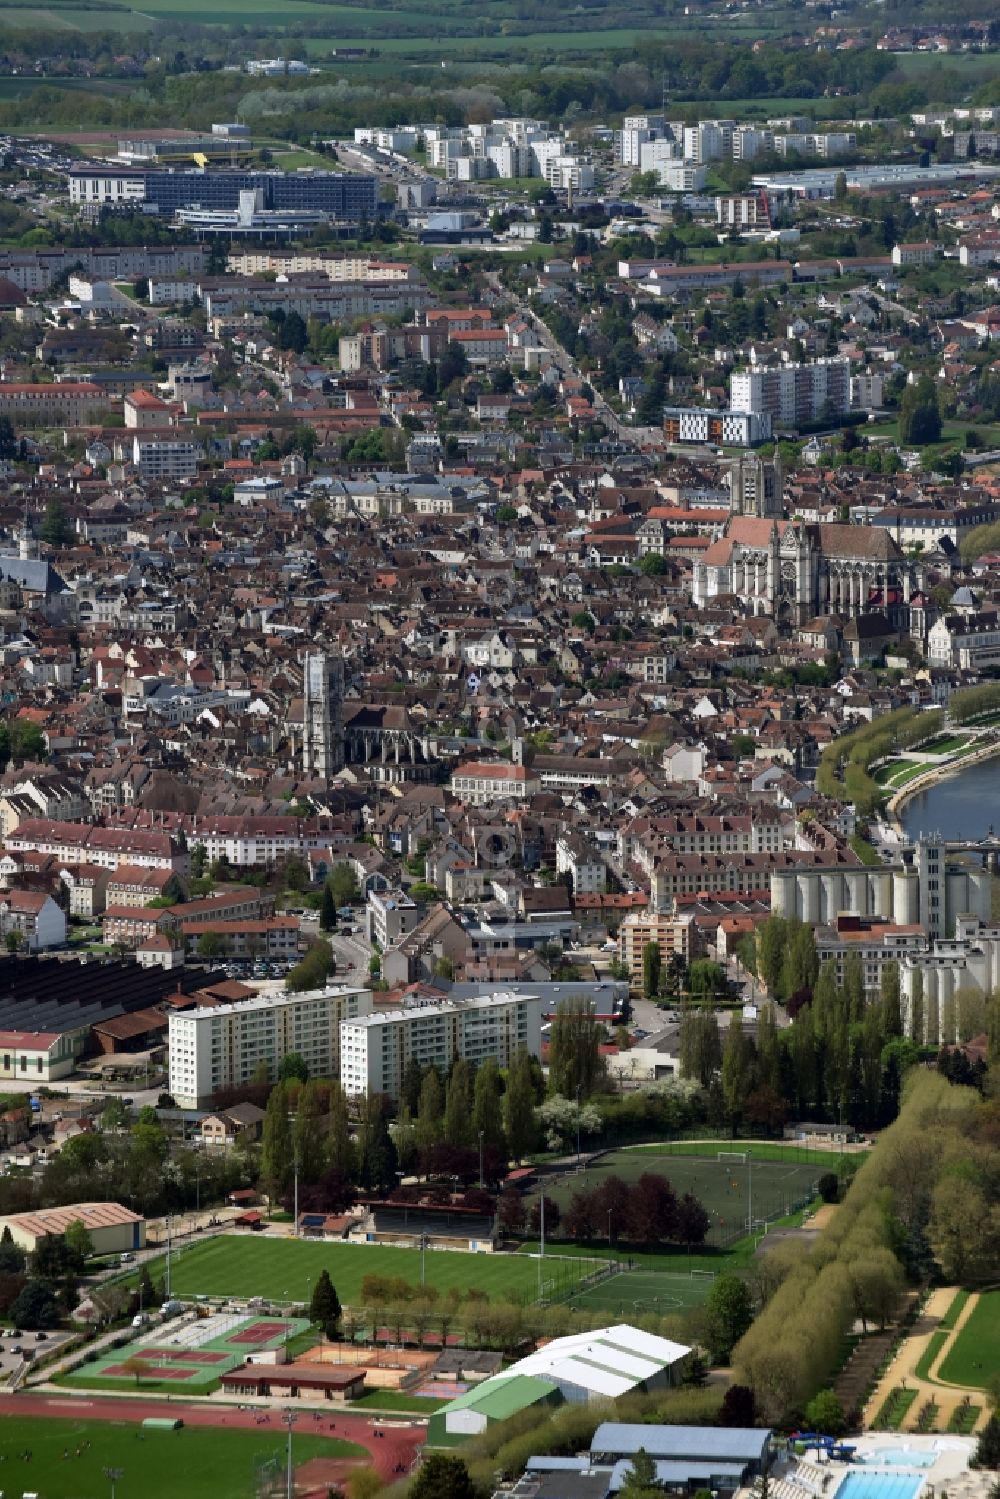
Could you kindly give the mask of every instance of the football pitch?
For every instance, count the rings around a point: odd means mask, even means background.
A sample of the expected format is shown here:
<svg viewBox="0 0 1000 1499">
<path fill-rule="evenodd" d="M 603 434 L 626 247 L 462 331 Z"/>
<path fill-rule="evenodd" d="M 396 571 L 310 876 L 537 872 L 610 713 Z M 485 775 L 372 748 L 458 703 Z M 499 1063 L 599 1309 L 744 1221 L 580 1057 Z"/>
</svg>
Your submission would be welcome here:
<svg viewBox="0 0 1000 1499">
<path fill-rule="evenodd" d="M 705 1243 L 720 1248 L 751 1231 L 761 1228 L 768 1222 L 791 1213 L 815 1195 L 815 1185 L 824 1168 L 814 1163 L 796 1160 L 790 1151 L 788 1159 L 756 1158 L 744 1149 L 718 1150 L 699 1156 L 644 1148 L 612 1151 L 581 1171 L 544 1179 L 546 1195 L 556 1200 L 564 1211 L 577 1191 L 595 1189 L 609 1176 L 616 1175 L 632 1185 L 646 1172 L 668 1178 L 678 1196 L 689 1192 L 701 1202 L 711 1218 Z M 836 1157 L 832 1157 L 828 1169 L 835 1169 Z M 559 1239 L 552 1235 L 554 1250 Z"/>
<path fill-rule="evenodd" d="M 8 1494 L 30 1491 L 48 1499 L 97 1499 L 110 1493 L 109 1473 L 114 1471 L 118 1499 L 173 1499 L 181 1491 L 187 1499 L 242 1499 L 259 1491 L 260 1478 L 266 1471 L 280 1480 L 284 1473 L 285 1433 L 188 1427 L 175 1431 L 144 1429 L 134 1422 L 83 1421 L 19 1416 L 0 1416 L 0 1479 Z M 315 1457 L 366 1457 L 365 1449 L 344 1440 L 294 1433 L 293 1460 L 295 1467 Z"/>
<path fill-rule="evenodd" d="M 571 1305 L 574 1310 L 605 1313 L 627 1320 L 646 1315 L 661 1315 L 689 1310 L 704 1303 L 715 1278 L 714 1272 L 677 1273 L 650 1271 L 624 1271 L 584 1289 L 572 1297 Z"/>
<path fill-rule="evenodd" d="M 171 1256 L 171 1291 L 174 1295 L 236 1298 L 257 1297 L 284 1304 L 308 1302 L 321 1270 L 327 1270 L 344 1306 L 362 1306 L 362 1282 L 368 1274 L 398 1279 L 415 1288 L 420 1287 L 422 1258 L 426 1283 L 440 1292 L 482 1290 L 494 1301 L 535 1302 L 538 1294 L 538 1264 L 526 1255 L 420 1250 L 381 1245 L 361 1245 L 273 1238 L 256 1235 L 223 1234 L 183 1249 Z M 545 1256 L 544 1279 L 567 1289 L 593 1271 L 596 1262 L 584 1258 L 560 1257 L 556 1251 Z M 148 1265 L 154 1282 L 164 1274 L 164 1259 L 157 1259 Z"/>
</svg>

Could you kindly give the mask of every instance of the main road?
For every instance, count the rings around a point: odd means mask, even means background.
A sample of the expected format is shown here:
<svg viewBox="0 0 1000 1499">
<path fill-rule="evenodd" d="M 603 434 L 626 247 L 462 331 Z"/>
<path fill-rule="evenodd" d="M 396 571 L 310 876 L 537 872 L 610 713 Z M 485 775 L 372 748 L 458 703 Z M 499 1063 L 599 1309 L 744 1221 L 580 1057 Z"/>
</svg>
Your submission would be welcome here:
<svg viewBox="0 0 1000 1499">
<path fill-rule="evenodd" d="M 595 415 L 621 443 L 635 447 L 663 447 L 665 442 L 662 430 L 655 428 L 630 426 L 622 422 L 597 389 L 592 386 L 593 392 L 593 407 Z M 522 304 L 519 309 L 536 333 L 541 343 L 564 373 L 582 380 L 586 379 L 565 347 L 560 343 L 544 321 L 529 307 Z"/>
</svg>

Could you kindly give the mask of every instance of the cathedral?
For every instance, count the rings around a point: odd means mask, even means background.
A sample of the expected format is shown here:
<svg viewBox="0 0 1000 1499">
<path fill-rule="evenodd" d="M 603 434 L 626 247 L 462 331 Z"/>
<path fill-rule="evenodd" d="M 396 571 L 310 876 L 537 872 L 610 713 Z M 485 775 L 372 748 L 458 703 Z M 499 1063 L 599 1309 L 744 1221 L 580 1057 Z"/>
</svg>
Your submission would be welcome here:
<svg viewBox="0 0 1000 1499">
<path fill-rule="evenodd" d="M 734 461 L 730 475 L 730 517 L 724 533 L 694 565 L 693 602 L 700 608 L 724 602 L 756 615 L 771 615 L 776 621 L 796 628 L 821 615 L 852 617 L 878 611 L 894 629 L 906 628 L 912 581 L 911 564 L 885 529 L 845 524 L 809 523 L 784 518 L 781 459 L 768 460 L 747 452 Z"/>
</svg>

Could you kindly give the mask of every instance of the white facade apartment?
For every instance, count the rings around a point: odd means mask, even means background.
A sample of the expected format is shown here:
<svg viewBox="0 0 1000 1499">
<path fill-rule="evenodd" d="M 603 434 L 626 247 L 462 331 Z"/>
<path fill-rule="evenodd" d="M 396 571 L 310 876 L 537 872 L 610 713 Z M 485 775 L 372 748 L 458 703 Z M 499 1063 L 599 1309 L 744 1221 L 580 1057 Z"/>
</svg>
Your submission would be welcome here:
<svg viewBox="0 0 1000 1499">
<path fill-rule="evenodd" d="M 848 359 L 830 358 L 803 364 L 792 364 L 774 368 L 755 368 L 734 373 L 731 378 L 731 407 L 736 411 L 766 413 L 776 420 L 793 425 L 817 420 L 827 406 L 835 418 L 850 409 L 850 367 Z"/>
<path fill-rule="evenodd" d="M 883 405 L 884 377 L 880 374 L 866 374 L 853 375 L 850 380 L 850 400 L 852 409 L 870 411 L 877 410 Z"/>
<path fill-rule="evenodd" d="M 205 456 L 201 443 L 183 439 L 154 439 L 137 435 L 133 440 L 133 451 L 132 460 L 143 479 L 173 479 L 190 478 L 195 476 L 199 459 Z"/>
<path fill-rule="evenodd" d="M 169 1090 L 181 1108 L 200 1108 L 219 1089 L 247 1082 L 261 1063 L 266 1061 L 274 1078 L 284 1056 L 294 1051 L 302 1055 L 312 1076 L 335 1076 L 340 1068 L 341 1022 L 372 1013 L 372 993 L 364 989 L 330 988 L 296 994 L 261 995 L 246 1002 L 171 1014 L 169 1024 Z"/>
<path fill-rule="evenodd" d="M 411 1059 L 446 1070 L 457 1056 L 476 1066 L 491 1058 L 501 1067 L 508 1066 L 522 1048 L 537 1057 L 541 1048 L 541 998 L 533 995 L 498 992 L 471 999 L 407 1009 L 343 1020 L 340 1037 L 341 1081 L 347 1095 L 364 1095 L 376 1091 L 398 1099 L 405 1069 Z"/>
<path fill-rule="evenodd" d="M 660 185 L 672 192 L 701 192 L 707 183 L 707 169 L 703 166 L 678 161 L 665 163 L 659 169 Z"/>
</svg>

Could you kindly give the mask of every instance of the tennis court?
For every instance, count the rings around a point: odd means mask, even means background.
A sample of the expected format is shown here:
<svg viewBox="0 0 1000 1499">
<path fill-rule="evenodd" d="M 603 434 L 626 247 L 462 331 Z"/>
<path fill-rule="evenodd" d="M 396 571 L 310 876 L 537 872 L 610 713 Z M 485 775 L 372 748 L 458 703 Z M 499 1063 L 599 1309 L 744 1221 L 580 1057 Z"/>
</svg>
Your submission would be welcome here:
<svg viewBox="0 0 1000 1499">
<path fill-rule="evenodd" d="M 223 1374 L 243 1364 L 250 1352 L 276 1347 L 310 1328 L 307 1318 L 293 1318 L 264 1321 L 236 1314 L 220 1313 L 175 1326 L 167 1323 L 155 1329 L 149 1328 L 127 1343 L 81 1365 L 66 1377 L 68 1384 L 101 1385 L 172 1382 L 183 1382 L 196 1394 L 209 1394 Z"/>
</svg>

